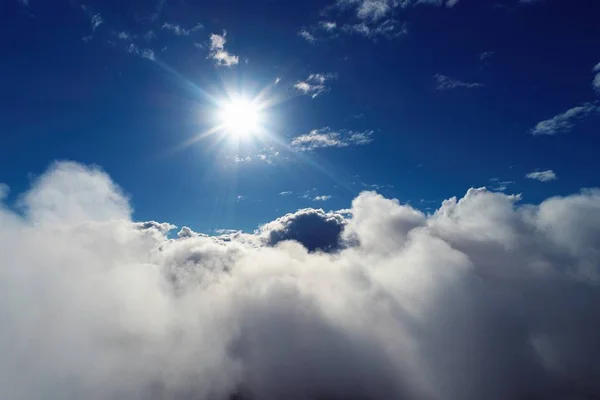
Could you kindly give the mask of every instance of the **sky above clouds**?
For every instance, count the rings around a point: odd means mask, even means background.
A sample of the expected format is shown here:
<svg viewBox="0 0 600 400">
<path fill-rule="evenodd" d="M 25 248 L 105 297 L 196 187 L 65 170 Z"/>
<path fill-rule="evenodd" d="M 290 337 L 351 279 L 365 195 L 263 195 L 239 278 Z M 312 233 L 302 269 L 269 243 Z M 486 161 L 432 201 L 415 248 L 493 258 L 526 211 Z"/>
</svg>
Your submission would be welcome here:
<svg viewBox="0 0 600 400">
<path fill-rule="evenodd" d="M 234 392 L 253 399 L 555 399 L 599 398 L 600 327 L 594 306 L 600 299 L 600 138 L 600 3 L 593 0 L 366 0 L 78 1 L 5 0 L 0 6 L 2 99 L 0 117 L 0 317 L 0 399 L 222 399 Z"/>
</svg>

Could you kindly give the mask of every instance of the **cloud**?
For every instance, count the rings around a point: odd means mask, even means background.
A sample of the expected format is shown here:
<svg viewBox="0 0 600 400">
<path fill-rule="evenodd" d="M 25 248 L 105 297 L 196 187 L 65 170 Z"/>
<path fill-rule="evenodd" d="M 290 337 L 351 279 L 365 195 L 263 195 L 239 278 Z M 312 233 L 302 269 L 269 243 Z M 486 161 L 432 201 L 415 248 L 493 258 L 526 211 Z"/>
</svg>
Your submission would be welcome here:
<svg viewBox="0 0 600 400">
<path fill-rule="evenodd" d="M 16 0 L 24 6 L 28 6 L 29 4 L 29 0 Z"/>
<path fill-rule="evenodd" d="M 156 59 L 154 51 L 152 49 L 146 48 L 142 49 L 133 43 L 131 43 L 125 48 L 128 53 L 137 55 L 148 60 L 153 61 Z"/>
<path fill-rule="evenodd" d="M 10 191 L 10 187 L 7 184 L 3 183 L 0 182 L 0 201 L 2 201 L 7 198 L 8 195 Z"/>
<path fill-rule="evenodd" d="M 226 31 L 223 31 L 222 35 L 215 34 L 211 34 L 210 37 L 211 44 L 210 47 L 209 57 L 216 61 L 217 66 L 222 66 L 229 67 L 239 64 L 239 57 L 230 53 L 225 49 L 226 39 Z"/>
<path fill-rule="evenodd" d="M 268 245 L 273 246 L 280 242 L 284 241 L 293 240 L 301 243 L 309 251 L 314 251 L 318 250 L 327 251 L 333 251 L 338 250 L 342 247 L 341 238 L 341 233 L 346 221 L 344 217 L 340 214 L 332 213 L 326 213 L 321 209 L 317 209 L 307 208 L 288 214 L 262 226 L 259 232 L 260 236 L 265 239 Z"/>
<path fill-rule="evenodd" d="M 282 191 L 284 192 L 280 192 L 279 195 L 282 196 L 287 196 L 292 194 L 292 191 Z"/>
<path fill-rule="evenodd" d="M 496 178 L 492 178 L 491 180 L 490 178 L 491 186 L 491 190 L 496 191 L 502 192 L 506 190 L 507 189 L 509 185 L 514 184 L 514 181 L 500 181 L 500 180 Z"/>
<path fill-rule="evenodd" d="M 543 182 L 547 182 L 552 181 L 557 179 L 557 177 L 555 173 L 551 170 L 545 170 L 543 171 L 537 171 L 531 172 L 525 175 L 526 178 L 536 180 Z"/>
<path fill-rule="evenodd" d="M 584 118 L 596 112 L 600 111 L 600 107 L 598 107 L 597 103 L 585 103 L 580 106 L 574 107 L 561 114 L 557 115 L 550 119 L 539 122 L 531 131 L 532 135 L 552 135 L 560 133 L 567 133 L 572 130 L 576 121 Z"/>
<path fill-rule="evenodd" d="M 315 36 L 308 31 L 304 29 L 298 32 L 298 34 L 299 36 L 312 43 L 316 41 L 316 40 Z"/>
<path fill-rule="evenodd" d="M 393 13 L 394 9 L 398 7 L 406 8 L 407 7 L 421 5 L 442 6 L 451 7 L 455 6 L 460 0 L 337 0 L 336 3 L 337 8 L 344 10 L 345 9 L 352 9 L 355 11 L 357 19 L 368 21 L 378 21 Z"/>
<path fill-rule="evenodd" d="M 329 87 L 324 84 L 329 80 L 336 78 L 336 74 L 329 74 L 317 73 L 315 74 L 310 74 L 305 81 L 299 81 L 294 84 L 293 87 L 304 94 L 309 95 L 313 98 L 315 98 L 319 95 L 329 90 Z"/>
<path fill-rule="evenodd" d="M 205 27 L 200 23 L 199 23 L 192 28 L 190 29 L 186 29 L 177 24 L 167 23 L 162 24 L 162 29 L 165 29 L 172 32 L 177 36 L 188 36 L 192 33 L 199 30 L 203 29 Z"/>
<path fill-rule="evenodd" d="M 94 31 L 104 22 L 100 14 L 98 13 L 94 15 L 91 18 L 92 31 Z"/>
<path fill-rule="evenodd" d="M 314 196 L 313 201 L 326 201 L 328 200 L 333 196 L 329 195 L 319 195 L 315 197 Z"/>
<path fill-rule="evenodd" d="M 336 30 L 337 26 L 337 23 L 334 21 L 320 21 L 320 25 L 322 28 L 323 29 L 330 32 Z"/>
<path fill-rule="evenodd" d="M 351 25 L 347 24 L 342 27 L 343 31 L 350 33 L 356 34 L 373 39 L 380 37 L 391 39 L 409 33 L 406 24 L 401 24 L 397 21 L 393 19 L 387 19 L 382 22 L 378 22 L 374 24 L 369 24 L 362 22 Z"/>
<path fill-rule="evenodd" d="M 319 148 L 338 147 L 345 147 L 368 144 L 372 142 L 374 131 L 365 131 L 359 132 L 343 130 L 339 131 L 332 131 L 329 127 L 313 130 L 308 133 L 296 137 L 292 140 L 291 145 L 294 148 L 301 151 L 311 151 Z"/>
<path fill-rule="evenodd" d="M 483 63 L 489 63 L 491 59 L 495 56 L 495 53 L 491 51 L 487 51 L 479 54 L 479 60 Z"/>
<path fill-rule="evenodd" d="M 587 190 L 570 196 L 549 198 L 538 205 L 518 205 L 519 197 L 472 188 L 461 199 L 449 198 L 431 215 L 369 191 L 359 194 L 346 216 L 307 208 L 264 225 L 257 233 L 210 237 L 182 228 L 180 237 L 168 238 L 155 229 L 139 229 L 123 191 L 100 168 L 58 162 L 34 182 L 19 213 L 0 206 L 0 281 L 2 334 L 0 338 L 0 399 L 70 398 L 111 399 L 196 399 L 247 398 L 459 400 L 540 398 L 552 400 L 595 397 L 599 392 L 600 329 L 596 306 L 600 299 L 600 189 Z"/>
<path fill-rule="evenodd" d="M 454 79 L 444 75 L 440 74 L 436 74 L 434 77 L 436 81 L 436 90 L 447 90 L 461 88 L 473 89 L 474 88 L 479 88 L 485 86 L 481 83 L 473 82 L 466 82 Z"/>
<path fill-rule="evenodd" d="M 600 93 L 600 63 L 597 63 L 593 69 L 593 70 L 596 74 L 592 83 L 592 85 L 595 91 L 599 93 Z"/>
</svg>

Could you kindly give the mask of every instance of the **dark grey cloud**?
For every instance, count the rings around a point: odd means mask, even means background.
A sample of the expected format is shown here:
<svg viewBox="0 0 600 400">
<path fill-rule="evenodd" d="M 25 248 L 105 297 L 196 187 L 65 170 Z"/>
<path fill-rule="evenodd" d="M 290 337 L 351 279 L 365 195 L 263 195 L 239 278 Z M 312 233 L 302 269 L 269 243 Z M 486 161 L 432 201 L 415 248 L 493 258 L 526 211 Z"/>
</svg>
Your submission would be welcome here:
<svg viewBox="0 0 600 400">
<path fill-rule="evenodd" d="M 23 212 L 13 212 L 7 205 L 0 206 L 0 354 L 0 399 L 226 399 L 234 392 L 253 399 L 388 399 L 417 400 L 594 399 L 600 397 L 600 326 L 596 307 L 600 300 L 600 190 L 592 189 L 564 197 L 553 197 L 537 205 L 520 205 L 521 197 L 472 188 L 461 198 L 446 199 L 433 214 L 425 214 L 405 204 L 372 192 L 362 192 L 343 215 L 308 209 L 281 217 L 254 234 L 232 233 L 225 238 L 197 235 L 183 227 L 179 239 L 166 238 L 162 223 L 132 221 L 129 200 L 101 169 L 72 163 L 57 163 L 35 181 L 31 190 L 21 196 Z M 335 246 L 341 236 L 345 247 L 331 253 L 308 250 Z"/>
</svg>

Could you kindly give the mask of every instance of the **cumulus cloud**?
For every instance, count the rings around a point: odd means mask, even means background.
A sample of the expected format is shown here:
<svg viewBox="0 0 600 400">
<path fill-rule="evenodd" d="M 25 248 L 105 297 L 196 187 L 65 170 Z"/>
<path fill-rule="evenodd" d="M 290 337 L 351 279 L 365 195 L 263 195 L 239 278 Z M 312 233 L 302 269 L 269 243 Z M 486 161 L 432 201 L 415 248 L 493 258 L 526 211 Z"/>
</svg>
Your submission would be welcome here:
<svg viewBox="0 0 600 400">
<path fill-rule="evenodd" d="M 573 128 L 575 122 L 600 111 L 600 108 L 597 103 L 585 103 L 580 106 L 574 107 L 561 114 L 555 116 L 547 120 L 544 120 L 536 124 L 536 126 L 530 131 L 534 135 L 552 135 L 560 133 L 569 133 Z"/>
<path fill-rule="evenodd" d="M 447 90 L 461 88 L 465 88 L 470 89 L 483 87 L 484 85 L 482 83 L 474 82 L 468 82 L 462 81 L 440 74 L 435 74 L 434 78 L 436 82 L 436 90 Z"/>
<path fill-rule="evenodd" d="M 551 170 L 545 170 L 543 171 L 537 171 L 531 172 L 525 175 L 526 178 L 536 180 L 543 182 L 547 182 L 549 181 L 556 180 L 557 178 L 556 174 Z"/>
<path fill-rule="evenodd" d="M 23 198 L 22 213 L 0 206 L 0 321 L 0 398 L 13 399 L 203 399 L 246 398 L 459 400 L 543 398 L 548 399 L 593 398 L 599 394 L 600 329 L 596 306 L 600 299 L 600 190 L 595 189 L 564 197 L 553 197 L 537 205 L 518 205 L 519 197 L 471 188 L 462 199 L 449 198 L 431 215 L 369 191 L 358 195 L 346 216 L 311 209 L 289 214 L 262 227 L 256 234 L 236 233 L 224 238 L 193 235 L 189 231 L 172 240 L 153 227 L 142 229 L 131 219 L 132 211 L 126 196 L 101 169 L 61 162 L 39 177 Z"/>
<path fill-rule="evenodd" d="M 311 151 L 319 148 L 338 147 L 345 147 L 368 144 L 372 142 L 374 131 L 350 131 L 346 130 L 334 131 L 327 127 L 313 130 L 306 134 L 295 137 L 291 142 L 291 146 L 296 149 L 302 151 Z"/>
<path fill-rule="evenodd" d="M 230 67 L 239 64 L 239 57 L 230 53 L 225 49 L 226 39 L 226 31 L 223 31 L 222 35 L 215 34 L 211 34 L 210 37 L 211 44 L 210 47 L 209 57 L 216 61 L 217 66 L 221 66 Z"/>
</svg>

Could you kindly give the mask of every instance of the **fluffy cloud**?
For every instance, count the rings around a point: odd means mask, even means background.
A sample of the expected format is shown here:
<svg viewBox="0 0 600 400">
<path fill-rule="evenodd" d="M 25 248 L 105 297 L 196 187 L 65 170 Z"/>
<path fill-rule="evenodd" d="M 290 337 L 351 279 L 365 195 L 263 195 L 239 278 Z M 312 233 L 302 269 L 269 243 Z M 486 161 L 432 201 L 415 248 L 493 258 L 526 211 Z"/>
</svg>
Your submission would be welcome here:
<svg viewBox="0 0 600 400">
<path fill-rule="evenodd" d="M 0 207 L 0 322 L 0 399 L 68 398 L 105 399 L 222 399 L 235 392 L 253 399 L 299 398 L 304 399 L 331 398 L 464 400 L 538 398 L 551 399 L 592 398 L 600 393 L 600 343 L 596 304 L 600 301 L 600 189 L 552 198 L 537 205 L 518 206 L 519 197 L 472 188 L 462 199 L 446 199 L 435 213 L 428 215 L 372 192 L 361 193 L 353 202 L 347 217 L 318 210 L 302 210 L 265 225 L 256 235 L 235 233 L 224 239 L 188 234 L 169 240 L 158 229 L 141 229 L 131 218 L 131 207 L 123 193 L 101 169 L 61 162 L 42 175 L 23 197 L 23 213 Z M 343 244 L 336 252 L 308 252 L 306 247 L 323 248 Z M 252 239 L 269 240 L 268 247 Z"/>
<path fill-rule="evenodd" d="M 370 144 L 373 140 L 374 131 L 364 131 L 360 132 L 343 130 L 339 131 L 333 131 L 328 127 L 313 130 L 306 134 L 295 137 L 291 142 L 291 146 L 296 149 L 302 151 L 311 151 L 319 148 L 338 147 L 344 147 Z"/>
<path fill-rule="evenodd" d="M 585 103 L 580 106 L 574 107 L 561 114 L 557 115 L 552 118 L 537 123 L 531 132 L 534 135 L 552 135 L 560 133 L 567 133 L 572 130 L 576 121 L 584 118 L 594 113 L 597 113 L 600 109 L 596 103 Z"/>
<path fill-rule="evenodd" d="M 460 88 L 465 88 L 469 89 L 478 88 L 485 86 L 481 83 L 473 82 L 466 82 L 451 78 L 447 76 L 441 74 L 437 74 L 434 76 L 436 83 L 436 90 L 446 90 Z"/>
<path fill-rule="evenodd" d="M 211 34 L 210 37 L 211 44 L 210 47 L 209 57 L 215 60 L 217 65 L 220 66 L 230 67 L 239 64 L 239 57 L 230 53 L 225 49 L 226 39 L 226 31 L 224 31 L 222 35 L 215 34 Z"/>
<path fill-rule="evenodd" d="M 546 170 L 542 171 L 537 171 L 531 172 L 525 175 L 525 177 L 529 179 L 538 180 L 542 182 L 546 182 L 554 180 L 558 179 L 557 178 L 556 174 L 551 170 Z"/>
</svg>

